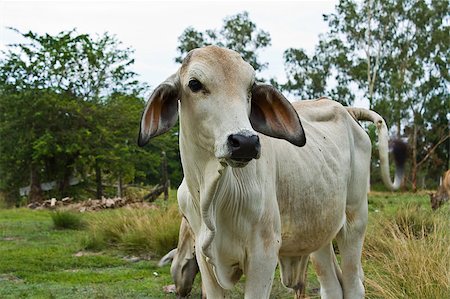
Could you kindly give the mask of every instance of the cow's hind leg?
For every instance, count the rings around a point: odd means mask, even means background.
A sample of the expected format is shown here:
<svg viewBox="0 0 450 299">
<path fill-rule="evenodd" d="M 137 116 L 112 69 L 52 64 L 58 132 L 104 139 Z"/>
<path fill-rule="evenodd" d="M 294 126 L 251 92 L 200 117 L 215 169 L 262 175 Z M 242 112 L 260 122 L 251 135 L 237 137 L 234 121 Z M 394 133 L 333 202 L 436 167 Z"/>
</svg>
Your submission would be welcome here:
<svg viewBox="0 0 450 299">
<path fill-rule="evenodd" d="M 364 298 L 364 288 L 363 284 L 364 276 L 361 264 L 361 257 L 365 231 L 367 223 L 367 201 L 366 198 L 357 211 L 346 211 L 346 223 L 336 237 L 341 257 L 342 281 L 344 294 L 344 298 L 348 299 L 359 298 Z"/>
<path fill-rule="evenodd" d="M 341 275 L 331 243 L 329 243 L 320 249 L 316 251 L 311 254 L 311 260 L 314 267 L 320 283 L 320 293 L 322 299 L 338 299 L 343 298 L 342 288 L 341 286 L 340 279 Z"/>
<path fill-rule="evenodd" d="M 294 290 L 295 294 L 295 299 L 305 298 L 306 290 L 306 281 L 307 267 L 309 259 L 309 255 L 304 256 L 296 257 L 280 257 L 279 260 L 280 270 L 281 274 L 281 278 L 283 285 Z"/>
</svg>

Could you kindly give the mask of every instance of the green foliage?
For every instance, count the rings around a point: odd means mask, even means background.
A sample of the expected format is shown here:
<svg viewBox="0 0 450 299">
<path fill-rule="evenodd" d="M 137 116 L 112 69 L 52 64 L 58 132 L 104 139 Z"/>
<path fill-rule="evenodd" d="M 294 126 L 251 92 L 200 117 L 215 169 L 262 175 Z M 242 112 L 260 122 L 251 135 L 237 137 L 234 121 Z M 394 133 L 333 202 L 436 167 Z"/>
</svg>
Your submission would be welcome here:
<svg viewBox="0 0 450 299">
<path fill-rule="evenodd" d="M 83 218 L 81 214 L 67 211 L 56 211 L 50 214 L 53 222 L 54 227 L 57 229 L 67 229 L 78 230 L 83 229 L 86 225 L 86 223 Z"/>
<path fill-rule="evenodd" d="M 0 76 L 5 84 L 4 88 L 17 91 L 36 90 L 48 89 L 60 93 L 67 93 L 88 101 L 100 101 L 112 93 L 128 91 L 133 92 L 139 91 L 141 87 L 133 78 L 137 75 L 128 69 L 135 61 L 129 57 L 133 52 L 130 48 L 120 49 L 121 43 L 113 36 L 105 33 L 101 36 L 94 38 L 86 34 L 77 34 L 75 30 L 60 33 L 54 36 L 47 34 L 41 35 L 31 32 L 23 33 L 11 28 L 28 41 L 25 43 L 11 45 L 5 53 L 5 58 L 2 62 Z"/>
<path fill-rule="evenodd" d="M 448 64 L 449 60 L 448 21 L 449 1 L 400 1 L 390 0 L 368 1 L 340 0 L 335 12 L 324 16 L 324 20 L 328 22 L 329 30 L 326 34 L 322 35 L 313 55 L 307 55 L 303 49 L 287 49 L 284 54 L 285 64 L 288 82 L 281 87 L 294 93 L 303 98 L 316 98 L 320 96 L 328 96 L 346 105 L 352 105 L 356 97 L 364 96 L 369 102 L 369 107 L 382 115 L 390 126 L 395 128 L 398 138 L 402 133 L 408 138 L 411 149 L 411 181 L 414 189 L 417 184 L 417 173 L 421 167 L 437 182 L 440 174 L 448 168 L 450 139 L 443 143 L 449 135 L 448 117 L 449 105 L 449 78 Z M 442 143 L 438 148 L 433 147 Z"/>
<path fill-rule="evenodd" d="M 153 139 L 144 147 L 146 155 L 143 159 L 140 160 L 142 164 L 136 165 L 137 171 L 139 171 L 139 178 L 145 178 L 145 180 L 140 180 L 152 184 L 156 184 L 160 183 L 161 167 L 161 154 L 164 150 L 166 154 L 168 165 L 168 171 L 171 182 L 171 186 L 176 187 L 180 185 L 183 177 L 180 155 L 178 145 L 178 140 L 179 124 L 177 123 L 170 131 Z"/>
<path fill-rule="evenodd" d="M 26 42 L 9 46 L 3 54 L 0 64 L 0 156 L 0 188 L 9 202 L 19 204 L 18 188 L 32 185 L 31 201 L 41 200 L 40 182 L 56 181 L 58 188 L 55 196 L 63 197 L 68 195 L 70 177 L 82 178 L 87 188 L 97 177 L 97 195 L 102 196 L 103 184 L 158 183 L 160 174 L 159 162 L 161 151 L 165 150 L 169 159 L 169 172 L 175 185 L 182 181 L 181 166 L 179 160 L 177 136 L 171 135 L 162 137 L 147 148 L 138 148 L 136 144 L 141 113 L 144 107 L 144 101 L 140 95 L 146 87 L 135 79 L 136 74 L 130 70 L 134 61 L 131 57 L 133 50 L 123 47 L 116 37 L 107 33 L 94 37 L 84 34 L 79 34 L 74 30 L 60 33 L 54 36 L 48 34 L 40 35 L 32 32 L 24 33 L 12 29 L 25 38 Z"/>
<path fill-rule="evenodd" d="M 257 51 L 270 45 L 271 41 L 270 34 L 264 30 L 258 29 L 255 23 L 251 21 L 247 12 L 243 12 L 224 19 L 223 27 L 219 30 L 215 29 L 206 30 L 205 32 L 200 32 L 192 27 L 186 28 L 182 35 L 178 38 L 179 42 L 177 49 L 179 54 L 176 58 L 175 61 L 181 63 L 188 52 L 193 49 L 209 45 L 215 45 L 228 48 L 236 51 L 241 54 L 244 60 L 251 64 L 256 71 L 260 71 L 267 67 L 267 63 L 260 62 L 257 56 Z"/>
<path fill-rule="evenodd" d="M 398 227 L 399 232 L 404 234 L 407 238 L 423 238 L 428 236 L 433 233 L 436 227 L 436 221 L 440 218 L 435 216 L 432 210 L 430 210 L 427 202 L 426 208 L 422 207 L 422 205 L 416 203 L 412 203 L 408 204 L 402 209 L 397 210 L 393 217 L 392 217 Z"/>
</svg>

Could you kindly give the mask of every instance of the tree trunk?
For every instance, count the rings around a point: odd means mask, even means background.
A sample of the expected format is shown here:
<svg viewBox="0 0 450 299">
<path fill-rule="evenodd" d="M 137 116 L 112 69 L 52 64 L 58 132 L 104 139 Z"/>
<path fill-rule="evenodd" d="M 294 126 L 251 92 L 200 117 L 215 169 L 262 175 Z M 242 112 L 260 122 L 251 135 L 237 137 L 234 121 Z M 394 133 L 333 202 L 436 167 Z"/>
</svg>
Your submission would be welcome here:
<svg viewBox="0 0 450 299">
<path fill-rule="evenodd" d="M 122 174 L 119 174 L 117 190 L 117 196 L 118 198 L 122 198 L 123 192 L 123 183 Z"/>
<path fill-rule="evenodd" d="M 59 183 L 59 190 L 61 198 L 63 198 L 67 196 L 66 191 L 67 193 L 67 189 L 70 185 L 70 177 L 72 173 L 72 167 L 67 163 L 65 168 L 64 171 L 62 180 Z"/>
<path fill-rule="evenodd" d="M 30 183 L 29 202 L 32 203 L 37 202 L 41 202 L 43 199 L 43 193 L 41 187 L 38 170 L 36 165 L 32 163 L 30 169 Z"/>
<path fill-rule="evenodd" d="M 411 179 L 412 185 L 412 191 L 415 192 L 417 191 L 417 173 L 418 169 L 417 162 L 417 127 L 415 122 L 414 121 L 413 128 L 412 148 L 412 175 Z"/>
<path fill-rule="evenodd" d="M 99 162 L 100 161 L 96 160 L 95 163 L 96 182 L 96 195 L 97 199 L 101 199 L 103 196 L 102 176 L 102 174 Z"/>
<path fill-rule="evenodd" d="M 161 180 L 161 184 L 164 188 L 164 200 L 168 200 L 168 196 L 169 186 L 170 185 L 168 175 L 167 160 L 166 153 L 163 151 L 161 154 L 161 172 L 162 176 Z"/>
</svg>

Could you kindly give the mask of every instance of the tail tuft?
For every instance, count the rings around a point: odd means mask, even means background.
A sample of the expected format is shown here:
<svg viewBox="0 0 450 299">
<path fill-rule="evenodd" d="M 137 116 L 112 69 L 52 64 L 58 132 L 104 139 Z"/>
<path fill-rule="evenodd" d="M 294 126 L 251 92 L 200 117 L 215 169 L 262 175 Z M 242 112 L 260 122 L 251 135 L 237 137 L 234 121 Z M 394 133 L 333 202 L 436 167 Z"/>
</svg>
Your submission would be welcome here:
<svg viewBox="0 0 450 299">
<path fill-rule="evenodd" d="M 408 145 L 403 140 L 399 139 L 395 139 L 391 141 L 391 143 L 392 151 L 396 167 L 403 169 L 407 158 L 408 158 Z"/>
</svg>

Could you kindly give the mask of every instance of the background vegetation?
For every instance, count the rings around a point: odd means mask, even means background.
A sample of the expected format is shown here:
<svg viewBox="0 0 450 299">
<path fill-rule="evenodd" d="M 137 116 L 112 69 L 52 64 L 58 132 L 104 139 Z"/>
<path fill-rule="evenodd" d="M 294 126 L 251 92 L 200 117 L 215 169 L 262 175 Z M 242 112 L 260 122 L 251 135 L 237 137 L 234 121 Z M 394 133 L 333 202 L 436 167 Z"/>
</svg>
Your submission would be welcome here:
<svg viewBox="0 0 450 299">
<path fill-rule="evenodd" d="M 27 40 L 23 43 L 11 45 L 1 54 L 0 65 L 0 190 L 10 204 L 18 205 L 52 196 L 59 197 L 69 196 L 80 198 L 110 196 L 121 192 L 123 186 L 159 183 L 161 152 L 166 152 L 170 177 L 173 186 L 177 186 L 183 177 L 178 149 L 178 127 L 154 140 L 144 148 L 137 148 L 136 143 L 140 117 L 145 101 L 143 95 L 151 91 L 130 69 L 134 62 L 132 49 L 124 45 L 109 33 L 92 37 L 72 30 L 53 35 L 30 32 L 23 33 L 11 28 Z M 286 49 L 284 56 L 287 82 L 277 82 L 272 78 L 259 78 L 273 84 L 294 98 L 313 98 L 327 96 L 348 105 L 353 104 L 356 98 L 366 98 L 371 107 L 385 117 L 393 136 L 407 140 L 409 147 L 406 189 L 433 188 L 438 184 L 440 175 L 449 167 L 450 148 L 449 131 L 449 28 L 449 1 L 383 0 L 357 2 L 353 0 L 341 0 L 333 13 L 324 16 L 330 30 L 321 36 L 314 53 L 310 54 L 302 49 Z M 214 44 L 234 49 L 253 65 L 259 76 L 268 63 L 259 59 L 258 52 L 271 44 L 270 33 L 257 27 L 246 11 L 224 18 L 222 28 L 200 31 L 190 26 L 179 36 L 178 56 L 174 58 L 179 63 L 192 48 Z M 379 181 L 377 154 L 374 150 L 372 182 L 375 187 Z M 41 182 L 55 182 L 56 189 L 45 194 L 41 187 Z M 30 186 L 28 198 L 19 197 L 19 187 Z M 71 178 L 77 178 L 82 183 L 74 187 L 70 184 Z M 375 140 L 373 129 L 369 127 L 371 138 Z"/>
<path fill-rule="evenodd" d="M 11 45 L 0 62 L 0 170 L 0 188 L 10 203 L 19 203 L 19 187 L 30 185 L 29 201 L 40 201 L 44 196 L 40 183 L 51 181 L 57 181 L 57 189 L 50 195 L 59 197 L 72 196 L 100 198 L 104 195 L 110 195 L 104 185 L 120 184 L 154 184 L 159 182 L 160 152 L 165 151 L 168 158 L 168 167 L 175 185 L 181 181 L 181 170 L 175 132 L 162 136 L 145 149 L 138 148 L 136 144 L 140 118 L 144 105 L 142 94 L 146 89 L 145 85 L 135 80 L 136 74 L 128 70 L 133 63 L 131 49 L 123 47 L 115 37 L 106 33 L 101 36 L 93 37 L 70 30 L 55 36 L 16 32 L 27 39 L 26 43 Z M 84 183 L 77 189 L 70 189 L 70 177 L 78 177 Z"/>
</svg>

